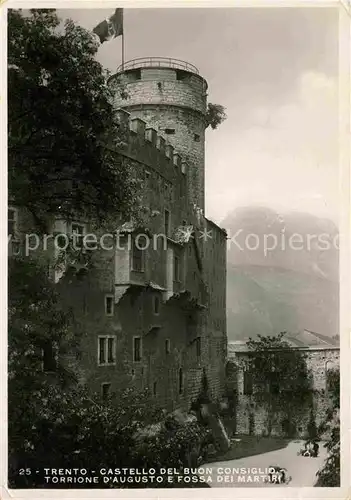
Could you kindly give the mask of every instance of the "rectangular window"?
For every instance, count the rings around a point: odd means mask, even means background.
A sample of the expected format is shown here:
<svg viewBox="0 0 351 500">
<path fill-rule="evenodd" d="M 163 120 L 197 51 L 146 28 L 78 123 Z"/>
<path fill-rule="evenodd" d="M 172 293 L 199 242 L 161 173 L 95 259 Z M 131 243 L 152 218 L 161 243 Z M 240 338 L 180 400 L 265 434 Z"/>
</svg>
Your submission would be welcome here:
<svg viewBox="0 0 351 500">
<path fill-rule="evenodd" d="M 17 232 L 17 225 L 18 213 L 16 209 L 12 208 L 8 208 L 8 235 L 15 236 Z"/>
<path fill-rule="evenodd" d="M 100 366 L 107 365 L 115 364 L 116 340 L 116 336 L 99 336 L 98 341 L 98 363 Z"/>
<path fill-rule="evenodd" d="M 108 397 L 110 393 L 111 385 L 111 383 L 102 383 L 101 386 L 101 395 L 103 400 L 106 400 Z"/>
<path fill-rule="evenodd" d="M 165 342 L 165 352 L 166 354 L 170 354 L 171 349 L 170 340 L 171 339 L 166 339 Z"/>
<path fill-rule="evenodd" d="M 134 337 L 133 340 L 133 358 L 134 362 L 140 362 L 141 360 L 142 354 L 141 349 L 142 351 L 142 341 L 141 337 Z"/>
<path fill-rule="evenodd" d="M 170 135 L 174 135 L 175 133 L 175 129 L 173 128 L 167 128 L 164 130 L 165 134 Z"/>
<path fill-rule="evenodd" d="M 253 379 L 252 372 L 248 371 L 244 371 L 244 392 L 243 390 L 244 395 L 252 395 L 253 393 Z"/>
<path fill-rule="evenodd" d="M 105 295 L 105 314 L 108 316 L 113 316 L 114 312 L 114 299 L 113 295 Z"/>
<path fill-rule="evenodd" d="M 114 363 L 115 359 L 114 358 L 114 346 L 115 348 L 114 338 L 111 338 L 111 337 L 107 339 L 107 362 L 110 363 Z"/>
<path fill-rule="evenodd" d="M 169 210 L 165 209 L 164 214 L 164 223 L 165 235 L 168 236 L 169 236 L 170 226 L 170 214 Z"/>
<path fill-rule="evenodd" d="M 135 241 L 133 242 L 132 253 L 132 270 L 138 272 L 143 272 L 144 270 L 144 251 L 139 248 L 142 247 L 142 242 L 138 243 L 138 247 Z"/>
<path fill-rule="evenodd" d="M 84 224 L 76 223 L 72 223 L 71 228 L 71 230 L 73 238 L 73 245 L 77 248 L 82 248 L 83 246 L 83 240 L 85 233 L 85 228 Z"/>
<path fill-rule="evenodd" d="M 157 384 L 156 380 L 153 384 L 153 395 L 156 396 L 157 394 Z"/>
<path fill-rule="evenodd" d="M 105 349 L 106 343 L 106 338 L 101 338 L 100 336 L 99 341 L 99 364 L 101 365 L 106 363 Z"/>
</svg>

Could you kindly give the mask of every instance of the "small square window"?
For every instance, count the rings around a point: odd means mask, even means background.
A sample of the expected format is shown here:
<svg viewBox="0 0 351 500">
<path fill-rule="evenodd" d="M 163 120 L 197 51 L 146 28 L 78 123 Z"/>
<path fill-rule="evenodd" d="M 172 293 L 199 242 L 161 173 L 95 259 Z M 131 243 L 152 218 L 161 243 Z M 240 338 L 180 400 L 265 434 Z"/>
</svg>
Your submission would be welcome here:
<svg viewBox="0 0 351 500">
<path fill-rule="evenodd" d="M 114 312 L 114 299 L 113 295 L 105 295 L 105 314 L 108 316 L 113 316 Z"/>
<path fill-rule="evenodd" d="M 194 134 L 194 141 L 196 142 L 200 142 L 200 135 L 198 134 Z"/>
<path fill-rule="evenodd" d="M 102 383 L 101 386 L 101 395 L 103 400 L 106 400 L 110 394 L 111 384 L 112 383 Z"/>
</svg>

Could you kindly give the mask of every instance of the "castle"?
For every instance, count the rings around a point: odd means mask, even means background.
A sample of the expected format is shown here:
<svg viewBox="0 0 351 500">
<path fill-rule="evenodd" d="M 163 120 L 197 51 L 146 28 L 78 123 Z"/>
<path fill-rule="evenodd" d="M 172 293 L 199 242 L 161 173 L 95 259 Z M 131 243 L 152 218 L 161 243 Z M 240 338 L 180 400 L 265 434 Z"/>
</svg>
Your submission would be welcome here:
<svg viewBox="0 0 351 500">
<path fill-rule="evenodd" d="M 226 329 L 226 232 L 207 218 L 204 213 L 205 195 L 205 139 L 207 100 L 207 84 L 195 67 L 182 61 L 166 58 L 145 58 L 126 62 L 108 81 L 114 91 L 115 118 L 126 142 L 118 142 L 115 148 L 120 160 L 131 164 L 135 177 L 143 182 L 143 203 L 149 214 L 144 228 L 126 222 L 120 229 L 118 245 L 90 253 L 92 266 L 82 278 L 68 281 L 56 272 L 57 285 L 74 314 L 75 323 L 82 336 L 78 359 L 71 359 L 79 373 L 79 379 L 104 397 L 123 388 L 149 389 L 153 401 L 170 411 L 179 408 L 187 410 L 199 394 L 205 377 L 210 395 L 216 399 L 223 395 L 225 384 L 225 366 L 227 346 Z M 77 234 L 81 237 L 90 232 L 90 221 L 56 219 L 53 233 Z M 13 234 L 28 232 L 28 217 L 11 206 L 8 214 L 13 221 Z"/>
</svg>

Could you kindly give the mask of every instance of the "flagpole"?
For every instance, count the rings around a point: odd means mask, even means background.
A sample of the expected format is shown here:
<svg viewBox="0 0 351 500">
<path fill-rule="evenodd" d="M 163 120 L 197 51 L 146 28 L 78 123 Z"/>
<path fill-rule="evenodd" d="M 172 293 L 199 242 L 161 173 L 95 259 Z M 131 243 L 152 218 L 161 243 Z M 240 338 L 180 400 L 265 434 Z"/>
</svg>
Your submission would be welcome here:
<svg viewBox="0 0 351 500">
<path fill-rule="evenodd" d="M 124 71 L 124 59 L 125 53 L 124 36 L 124 8 L 122 11 L 122 71 Z"/>
</svg>

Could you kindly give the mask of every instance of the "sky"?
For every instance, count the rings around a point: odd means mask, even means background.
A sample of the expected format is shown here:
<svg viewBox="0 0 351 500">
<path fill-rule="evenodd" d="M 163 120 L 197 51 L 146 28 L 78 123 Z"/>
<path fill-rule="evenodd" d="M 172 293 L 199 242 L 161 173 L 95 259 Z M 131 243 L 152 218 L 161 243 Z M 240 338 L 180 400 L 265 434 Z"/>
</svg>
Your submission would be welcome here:
<svg viewBox="0 0 351 500">
<path fill-rule="evenodd" d="M 325 7 L 262 8 L 194 8 L 124 9 L 125 60 L 148 56 L 162 56 L 182 59 L 195 65 L 209 84 L 208 102 L 221 104 L 226 108 L 227 120 L 216 130 L 208 129 L 206 133 L 206 216 L 219 223 L 232 211 L 239 207 L 251 205 L 265 206 L 284 212 L 296 210 L 338 220 L 338 191 L 339 179 L 338 156 L 338 9 Z M 89 30 L 112 13 L 111 9 L 59 9 L 58 14 L 64 18 L 69 17 Z M 113 71 L 121 62 L 121 36 L 101 45 L 97 57 L 103 66 Z"/>
</svg>

